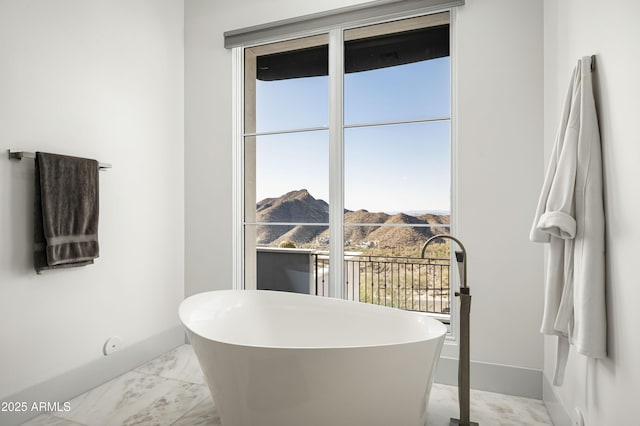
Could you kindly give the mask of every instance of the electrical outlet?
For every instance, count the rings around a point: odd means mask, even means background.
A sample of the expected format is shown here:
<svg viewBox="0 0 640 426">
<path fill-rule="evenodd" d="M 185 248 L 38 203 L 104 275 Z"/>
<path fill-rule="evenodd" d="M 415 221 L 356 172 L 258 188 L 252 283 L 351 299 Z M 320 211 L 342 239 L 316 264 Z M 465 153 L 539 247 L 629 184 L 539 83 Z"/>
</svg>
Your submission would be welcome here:
<svg viewBox="0 0 640 426">
<path fill-rule="evenodd" d="M 103 347 L 103 354 L 106 356 L 111 354 L 114 352 L 119 350 L 121 346 L 121 338 L 118 336 L 112 336 L 106 341 Z"/>
</svg>

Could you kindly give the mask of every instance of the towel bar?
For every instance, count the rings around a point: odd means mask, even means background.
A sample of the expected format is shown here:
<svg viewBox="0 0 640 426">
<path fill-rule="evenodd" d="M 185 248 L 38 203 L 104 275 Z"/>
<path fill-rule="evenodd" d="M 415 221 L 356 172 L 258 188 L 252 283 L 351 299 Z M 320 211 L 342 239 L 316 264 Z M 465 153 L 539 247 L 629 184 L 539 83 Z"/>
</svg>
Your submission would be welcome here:
<svg viewBox="0 0 640 426">
<path fill-rule="evenodd" d="M 13 151 L 9 150 L 9 159 L 21 160 L 23 158 L 35 159 L 35 153 L 31 152 L 19 151 Z M 106 170 L 111 168 L 112 164 L 99 162 L 99 169 L 102 170 Z"/>
</svg>

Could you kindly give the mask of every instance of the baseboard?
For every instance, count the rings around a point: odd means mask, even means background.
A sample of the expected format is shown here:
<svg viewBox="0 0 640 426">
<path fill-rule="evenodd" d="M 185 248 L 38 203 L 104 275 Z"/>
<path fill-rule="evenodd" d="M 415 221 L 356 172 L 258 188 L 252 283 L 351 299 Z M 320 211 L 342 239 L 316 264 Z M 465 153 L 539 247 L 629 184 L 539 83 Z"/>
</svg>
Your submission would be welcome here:
<svg viewBox="0 0 640 426">
<path fill-rule="evenodd" d="M 121 350 L 106 357 L 101 358 L 9 396 L 3 400 L 26 402 L 29 408 L 33 403 L 46 402 L 63 404 L 71 399 L 124 373 L 131 370 L 184 343 L 184 328 L 178 325 L 141 342 L 125 347 Z M 18 425 L 40 414 L 39 412 L 26 412 L 13 413 L 0 412 L 0 423 L 4 426 L 11 426 Z"/>
<path fill-rule="evenodd" d="M 549 380 L 543 374 L 543 400 L 548 411 L 554 426 L 573 426 L 573 423 L 569 415 L 562 404 Z"/>
<path fill-rule="evenodd" d="M 470 382 L 471 388 L 481 390 L 537 399 L 543 399 L 542 381 L 543 374 L 542 370 L 480 362 L 471 361 L 470 370 Z M 434 380 L 438 383 L 457 386 L 458 382 L 458 360 L 450 357 L 441 357 L 438 363 Z"/>
</svg>

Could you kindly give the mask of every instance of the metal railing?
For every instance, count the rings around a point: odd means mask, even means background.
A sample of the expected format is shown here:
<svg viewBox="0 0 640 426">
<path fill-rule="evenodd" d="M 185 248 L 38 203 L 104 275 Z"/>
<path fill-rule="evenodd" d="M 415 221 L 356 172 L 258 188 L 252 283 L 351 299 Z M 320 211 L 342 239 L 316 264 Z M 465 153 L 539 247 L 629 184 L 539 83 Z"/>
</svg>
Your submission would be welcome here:
<svg viewBox="0 0 640 426">
<path fill-rule="evenodd" d="M 450 260 L 441 258 L 414 258 L 387 256 L 374 256 L 357 253 L 345 253 L 345 297 L 349 300 L 388 306 L 407 310 L 440 314 L 450 314 L 450 289 L 449 272 Z M 313 253 L 312 258 L 313 279 L 315 284 L 315 295 L 328 295 L 329 259 L 327 254 Z"/>
</svg>

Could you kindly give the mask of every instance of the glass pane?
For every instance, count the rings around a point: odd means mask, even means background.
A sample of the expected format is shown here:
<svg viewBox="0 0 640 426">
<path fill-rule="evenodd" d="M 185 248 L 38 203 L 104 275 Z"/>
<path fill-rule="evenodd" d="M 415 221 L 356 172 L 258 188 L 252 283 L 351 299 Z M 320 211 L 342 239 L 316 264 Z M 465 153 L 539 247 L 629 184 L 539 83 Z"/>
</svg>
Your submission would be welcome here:
<svg viewBox="0 0 640 426">
<path fill-rule="evenodd" d="M 251 104 L 251 97 L 255 95 L 255 111 L 245 110 L 245 132 L 250 133 L 257 133 L 328 126 L 328 99 L 329 95 L 328 62 L 328 44 L 317 45 L 317 37 L 298 41 L 295 46 L 312 44 L 301 49 L 283 51 L 250 57 L 254 50 L 247 49 L 245 90 L 247 94 L 247 103 Z"/>
<path fill-rule="evenodd" d="M 329 185 L 329 151 L 328 131 L 318 131 L 249 137 L 245 138 L 245 222 L 329 223 L 328 209 Z"/>
<path fill-rule="evenodd" d="M 403 309 L 442 314 L 448 314 L 450 309 L 450 242 L 438 240 L 428 246 L 423 259 L 421 255 L 421 247 L 427 239 L 435 234 L 448 233 L 448 228 L 442 227 L 426 228 L 422 227 L 370 227 L 367 245 L 354 245 L 349 240 L 345 241 L 345 276 L 347 298 L 351 300 L 394 307 Z M 345 226 L 345 237 L 360 232 L 359 227 Z"/>
<path fill-rule="evenodd" d="M 442 25 L 422 29 L 345 41 L 344 114 L 345 125 L 394 121 L 403 121 L 439 117 L 450 117 L 450 68 L 449 45 L 449 25 Z"/>
<path fill-rule="evenodd" d="M 443 121 L 366 127 L 345 129 L 344 145 L 345 183 L 345 223 L 385 223 L 391 221 L 399 223 L 414 224 L 417 217 L 428 213 L 449 214 L 450 208 L 450 121 Z"/>
</svg>

